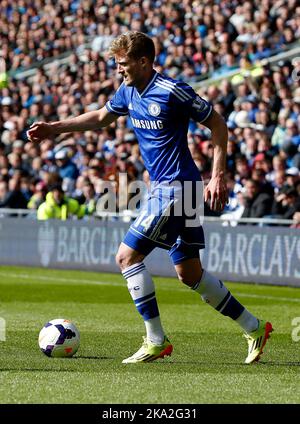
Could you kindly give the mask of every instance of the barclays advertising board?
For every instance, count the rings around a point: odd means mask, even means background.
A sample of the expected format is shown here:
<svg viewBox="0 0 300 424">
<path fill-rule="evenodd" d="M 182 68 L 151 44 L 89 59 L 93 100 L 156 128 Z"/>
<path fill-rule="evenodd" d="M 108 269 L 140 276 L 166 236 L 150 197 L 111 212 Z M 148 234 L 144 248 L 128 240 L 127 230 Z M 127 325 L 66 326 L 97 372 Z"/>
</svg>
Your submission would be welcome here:
<svg viewBox="0 0 300 424">
<path fill-rule="evenodd" d="M 9 218 L 1 218 L 0 223 L 0 264 L 22 265 L 64 269 L 76 269 L 109 272 L 119 272 L 118 268 L 115 263 L 115 257 L 118 247 L 130 224 L 118 221 L 60 221 L 52 220 L 41 222 L 29 219 Z M 277 227 L 240 226 L 232 227 L 226 227 L 217 224 L 205 223 L 206 247 L 200 254 L 205 268 L 219 278 L 231 281 L 239 281 L 283 285 L 300 286 L 300 229 Z M 150 272 L 156 275 L 167 276 L 175 276 L 175 272 L 167 252 L 160 249 L 155 249 L 145 262 Z"/>
</svg>

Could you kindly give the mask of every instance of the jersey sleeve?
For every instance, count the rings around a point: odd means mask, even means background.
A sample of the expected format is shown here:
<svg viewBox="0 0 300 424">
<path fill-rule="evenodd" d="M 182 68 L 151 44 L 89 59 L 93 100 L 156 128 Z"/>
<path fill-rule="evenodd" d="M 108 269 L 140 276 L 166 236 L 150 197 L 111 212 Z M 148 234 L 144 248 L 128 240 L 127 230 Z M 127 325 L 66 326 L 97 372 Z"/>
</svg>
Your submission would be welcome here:
<svg viewBox="0 0 300 424">
<path fill-rule="evenodd" d="M 179 81 L 174 85 L 174 89 L 172 91 L 172 102 L 180 114 L 188 114 L 190 118 L 199 123 L 205 121 L 210 115 L 212 113 L 213 107 L 211 104 L 197 94 L 188 84 Z"/>
<path fill-rule="evenodd" d="M 105 105 L 108 111 L 115 114 L 123 116 L 128 114 L 128 106 L 126 100 L 125 89 L 124 84 L 121 84 L 121 85 L 116 92 L 112 98 Z"/>
</svg>

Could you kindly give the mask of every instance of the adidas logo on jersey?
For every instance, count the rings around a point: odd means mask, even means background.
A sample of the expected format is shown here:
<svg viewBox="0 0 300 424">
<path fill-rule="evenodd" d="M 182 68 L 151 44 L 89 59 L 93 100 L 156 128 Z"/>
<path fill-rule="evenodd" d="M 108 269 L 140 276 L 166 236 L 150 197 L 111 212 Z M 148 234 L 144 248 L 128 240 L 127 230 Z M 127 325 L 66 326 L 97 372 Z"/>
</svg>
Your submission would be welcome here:
<svg viewBox="0 0 300 424">
<path fill-rule="evenodd" d="M 129 111 L 130 110 L 133 110 L 133 107 L 131 101 L 128 106 Z"/>
</svg>

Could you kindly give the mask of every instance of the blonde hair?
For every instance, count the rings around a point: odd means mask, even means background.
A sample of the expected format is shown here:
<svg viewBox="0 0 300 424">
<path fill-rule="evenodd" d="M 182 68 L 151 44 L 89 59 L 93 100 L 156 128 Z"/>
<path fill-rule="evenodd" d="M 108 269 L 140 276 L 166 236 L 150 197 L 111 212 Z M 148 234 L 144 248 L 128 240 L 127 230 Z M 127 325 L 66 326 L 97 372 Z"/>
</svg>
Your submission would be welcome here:
<svg viewBox="0 0 300 424">
<path fill-rule="evenodd" d="M 109 51 L 110 56 L 113 56 L 121 52 L 123 52 L 130 58 L 137 60 L 144 56 L 148 58 L 151 63 L 153 63 L 155 58 L 155 47 L 152 39 L 145 34 L 141 32 L 137 31 L 129 31 L 117 37 L 111 44 Z"/>
</svg>

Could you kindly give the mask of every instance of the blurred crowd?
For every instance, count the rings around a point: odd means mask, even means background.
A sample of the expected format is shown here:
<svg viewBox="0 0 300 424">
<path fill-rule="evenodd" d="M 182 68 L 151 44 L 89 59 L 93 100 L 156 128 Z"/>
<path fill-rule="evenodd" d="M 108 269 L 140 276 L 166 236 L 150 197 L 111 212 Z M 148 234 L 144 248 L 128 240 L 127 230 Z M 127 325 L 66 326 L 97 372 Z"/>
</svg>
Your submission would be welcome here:
<svg viewBox="0 0 300 424">
<path fill-rule="evenodd" d="M 39 61 L 56 57 L 68 51 L 80 52 L 86 43 L 91 41 L 93 50 L 103 53 L 113 38 L 129 29 L 143 31 L 153 37 L 157 52 L 157 64 L 173 77 L 194 78 L 212 73 L 220 74 L 241 66 L 245 66 L 245 61 L 253 63 L 283 50 L 298 39 L 300 34 L 300 18 L 296 0 L 231 0 L 184 0 L 180 2 L 176 0 L 81 0 L 14 0 L 2 0 L 0 6 L 0 17 L 1 33 L 0 37 L 1 55 L 6 61 L 8 69 L 13 70 L 23 69 Z"/>
<path fill-rule="evenodd" d="M 54 121 L 77 115 L 103 106 L 122 81 L 116 74 L 114 61 L 107 56 L 107 48 L 113 38 L 129 29 L 144 31 L 154 39 L 156 50 L 156 70 L 192 84 L 207 77 L 225 77 L 217 83 L 197 88 L 200 95 L 213 103 L 216 109 L 226 120 L 229 131 L 227 179 L 230 199 L 225 211 L 235 217 L 262 217 L 293 218 L 300 226 L 300 149 L 300 60 L 286 60 L 270 65 L 266 59 L 291 47 L 300 37 L 300 8 L 295 0 L 230 1 L 221 0 L 167 1 L 69 0 L 3 1 L 0 5 L 0 56 L 10 74 L 0 80 L 0 207 L 37 209 L 54 190 L 86 207 L 86 214 L 90 215 L 108 208 L 112 194 L 107 188 L 108 181 L 116 194 L 121 190 L 119 173 L 127 173 L 127 182 L 138 180 L 148 181 L 135 136 L 127 117 L 120 117 L 116 124 L 100 131 L 60 135 L 54 140 L 46 140 L 38 145 L 27 140 L 25 131 L 36 120 Z M 213 152 L 209 131 L 191 122 L 188 137 L 191 153 L 205 180 L 209 179 Z M 42 67 L 37 67 L 33 77 L 17 78 L 19 72 L 45 60 L 49 62 L 47 71 Z M 69 52 L 68 61 L 64 65 L 55 59 Z M 125 210 L 128 205 L 118 202 L 118 209 Z M 237 74 L 227 79 L 226 74 L 235 70 Z"/>
</svg>

